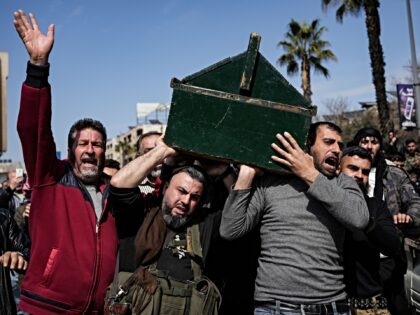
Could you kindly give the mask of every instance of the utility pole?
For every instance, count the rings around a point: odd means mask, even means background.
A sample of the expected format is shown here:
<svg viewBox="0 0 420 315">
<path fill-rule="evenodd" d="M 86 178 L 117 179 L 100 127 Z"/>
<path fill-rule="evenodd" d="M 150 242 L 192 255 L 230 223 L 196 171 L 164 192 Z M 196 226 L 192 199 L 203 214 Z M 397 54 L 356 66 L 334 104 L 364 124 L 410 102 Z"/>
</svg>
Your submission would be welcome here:
<svg viewBox="0 0 420 315">
<path fill-rule="evenodd" d="M 7 151 L 7 105 L 6 103 L 7 99 L 6 90 L 7 92 L 6 85 L 6 81 L 8 77 L 9 68 L 8 59 L 8 52 L 0 52 L 0 156 Z"/>
<path fill-rule="evenodd" d="M 408 21 L 409 32 L 411 52 L 411 62 L 413 82 L 414 94 L 415 98 L 416 110 L 416 119 L 417 129 L 420 136 L 420 82 L 418 74 L 417 66 L 417 62 L 415 46 L 413 26 L 412 22 L 411 9 L 410 0 L 406 0 L 407 13 Z"/>
</svg>

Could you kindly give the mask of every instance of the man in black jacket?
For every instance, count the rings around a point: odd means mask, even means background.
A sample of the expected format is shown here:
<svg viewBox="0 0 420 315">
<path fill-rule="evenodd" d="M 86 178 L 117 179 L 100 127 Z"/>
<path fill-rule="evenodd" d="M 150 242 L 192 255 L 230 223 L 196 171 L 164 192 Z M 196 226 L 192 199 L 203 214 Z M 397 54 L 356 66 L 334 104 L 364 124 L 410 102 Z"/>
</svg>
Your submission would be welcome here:
<svg viewBox="0 0 420 315">
<path fill-rule="evenodd" d="M 0 256 L 0 314 L 5 315 L 16 314 L 16 305 L 13 297 L 9 269 L 16 270 L 25 270 L 26 268 L 29 257 L 30 249 L 30 242 L 26 235 L 19 229 L 10 212 L 6 209 L 0 208 L 0 248 L 2 256 Z"/>
<path fill-rule="evenodd" d="M 369 152 L 359 147 L 350 147 L 343 150 L 341 158 L 341 172 L 355 179 L 365 193 L 367 203 L 370 215 L 370 223 L 364 231 L 348 231 L 346 237 L 344 250 L 345 266 L 345 279 L 347 292 L 350 298 L 350 302 L 353 314 L 361 315 L 366 314 L 384 315 L 389 314 L 386 298 L 382 296 L 382 285 L 379 272 L 380 260 L 380 252 L 391 257 L 397 254 L 400 248 L 401 243 L 399 235 L 384 201 L 380 198 L 369 198 L 366 194 L 366 188 L 372 162 L 372 158 Z"/>
<path fill-rule="evenodd" d="M 9 209 L 14 216 L 16 210 L 20 205 L 23 199 L 23 193 L 22 189 L 23 187 L 24 177 L 16 173 L 15 169 L 8 171 L 7 178 L 7 188 L 0 188 L 0 207 L 3 208 Z"/>
<path fill-rule="evenodd" d="M 418 237 L 420 224 L 420 198 L 406 173 L 385 159 L 381 151 L 383 147 L 383 143 L 382 134 L 376 129 L 367 127 L 359 130 L 354 137 L 353 143 L 369 151 L 372 157 L 372 165 L 369 177 L 367 192 L 368 196 L 384 200 L 389 211 L 393 217 L 394 223 L 404 236 L 411 236 Z M 380 273 L 384 289 L 383 294 L 388 298 L 388 307 L 392 314 L 401 315 L 407 315 L 412 314 L 405 296 L 404 285 L 404 276 L 407 267 L 405 253 L 401 250 L 399 255 L 392 257 L 387 257 L 381 254 Z"/>
<path fill-rule="evenodd" d="M 154 314 L 158 305 L 159 314 L 216 314 L 220 303 L 220 294 L 212 281 L 203 277 L 206 273 L 207 260 L 211 244 L 217 234 L 218 226 L 217 214 L 208 212 L 203 206 L 206 200 L 208 184 L 208 178 L 203 168 L 195 165 L 179 167 L 173 170 L 170 178 L 164 183 L 161 197 L 154 194 L 140 194 L 138 186 L 153 169 L 167 159 L 178 154 L 159 139 L 155 148 L 131 161 L 112 177 L 110 189 L 111 202 L 118 211 L 114 213 L 118 221 L 131 213 L 138 213 L 141 222 L 135 241 L 135 255 L 136 269 L 133 274 L 122 286 L 123 303 L 132 303 L 133 313 Z M 200 302 L 192 291 L 199 287 Z M 119 292 L 115 301 L 121 302 Z M 113 309 L 113 303 L 109 308 Z"/>
</svg>

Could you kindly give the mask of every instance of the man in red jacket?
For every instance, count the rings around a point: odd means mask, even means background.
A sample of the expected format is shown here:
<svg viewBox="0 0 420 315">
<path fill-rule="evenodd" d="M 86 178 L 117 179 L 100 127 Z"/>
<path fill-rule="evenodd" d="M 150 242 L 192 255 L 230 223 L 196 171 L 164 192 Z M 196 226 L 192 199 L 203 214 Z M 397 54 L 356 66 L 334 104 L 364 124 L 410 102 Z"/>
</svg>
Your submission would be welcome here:
<svg viewBox="0 0 420 315">
<path fill-rule="evenodd" d="M 21 140 L 24 158 L 30 184 L 33 190 L 29 229 L 32 242 L 31 261 L 22 285 L 20 309 L 33 314 L 99 314 L 103 310 L 106 288 L 112 282 L 115 266 L 118 241 L 114 219 L 107 204 L 108 186 L 101 175 L 105 156 L 106 130 L 100 122 L 90 119 L 79 120 L 71 127 L 68 138 L 68 160 L 58 160 L 51 128 L 51 93 L 48 78 L 49 67 L 48 58 L 53 46 L 54 38 L 54 25 L 50 25 L 46 36 L 40 31 L 36 20 L 32 14 L 27 18 L 23 11 L 14 12 L 14 25 L 30 56 L 27 71 L 27 79 L 23 85 L 18 123 L 18 132 Z"/>
</svg>

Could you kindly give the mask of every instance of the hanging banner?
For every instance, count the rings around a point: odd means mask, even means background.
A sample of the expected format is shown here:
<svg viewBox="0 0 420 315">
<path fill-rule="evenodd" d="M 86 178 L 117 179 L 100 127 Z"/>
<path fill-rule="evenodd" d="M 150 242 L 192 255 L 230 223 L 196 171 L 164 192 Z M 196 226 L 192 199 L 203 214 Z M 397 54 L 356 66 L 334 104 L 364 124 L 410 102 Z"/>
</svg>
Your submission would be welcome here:
<svg viewBox="0 0 420 315">
<path fill-rule="evenodd" d="M 397 84 L 398 105 L 400 117 L 400 124 L 403 129 L 412 128 L 416 128 L 416 110 L 413 85 L 411 84 Z"/>
</svg>

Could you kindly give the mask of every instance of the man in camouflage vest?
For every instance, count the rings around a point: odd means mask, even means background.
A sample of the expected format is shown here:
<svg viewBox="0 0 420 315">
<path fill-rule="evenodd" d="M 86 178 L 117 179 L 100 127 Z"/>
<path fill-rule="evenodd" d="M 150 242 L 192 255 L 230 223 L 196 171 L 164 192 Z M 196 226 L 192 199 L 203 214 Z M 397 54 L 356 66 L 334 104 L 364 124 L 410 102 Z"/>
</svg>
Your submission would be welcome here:
<svg viewBox="0 0 420 315">
<path fill-rule="evenodd" d="M 406 151 L 404 168 L 409 175 L 411 181 L 417 188 L 420 172 L 420 154 L 417 150 L 417 145 L 415 140 L 413 139 L 409 139 L 405 142 L 406 146 Z"/>
</svg>

